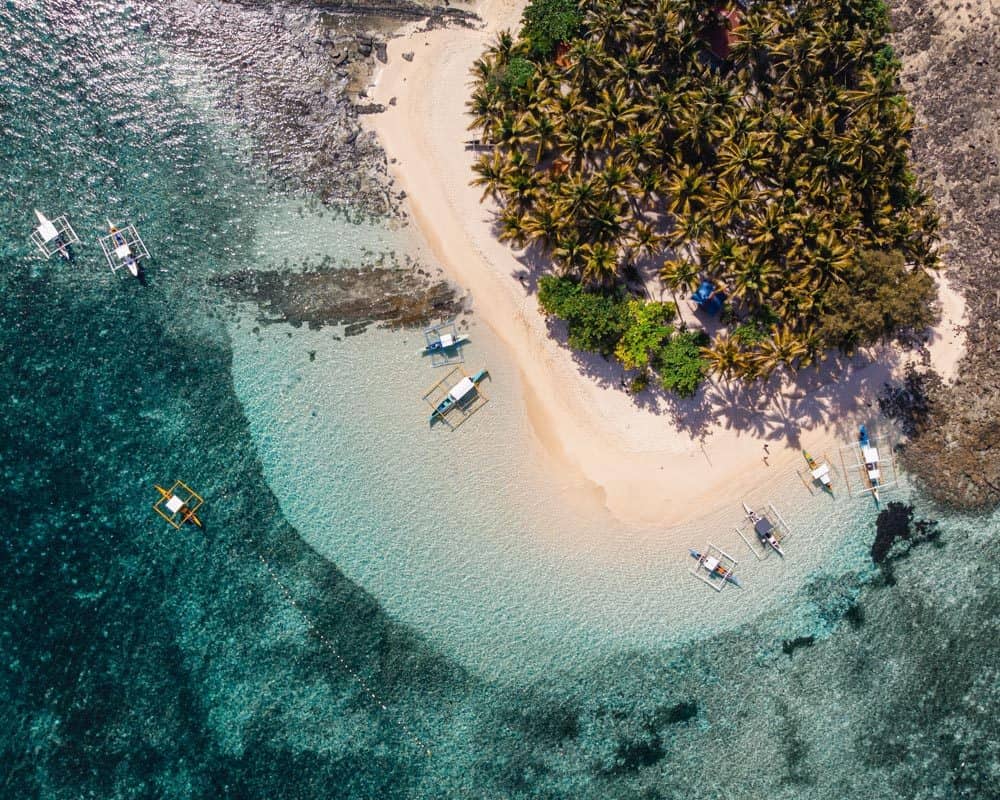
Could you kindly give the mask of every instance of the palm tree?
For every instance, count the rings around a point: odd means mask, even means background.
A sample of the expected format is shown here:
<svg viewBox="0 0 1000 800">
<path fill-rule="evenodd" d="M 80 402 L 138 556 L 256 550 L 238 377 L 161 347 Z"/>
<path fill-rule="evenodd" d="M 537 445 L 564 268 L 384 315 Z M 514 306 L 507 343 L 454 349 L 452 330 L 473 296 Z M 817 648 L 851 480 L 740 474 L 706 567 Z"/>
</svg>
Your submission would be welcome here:
<svg viewBox="0 0 1000 800">
<path fill-rule="evenodd" d="M 585 282 L 599 286 L 605 286 L 613 282 L 618 273 L 617 253 L 615 249 L 604 242 L 599 241 L 583 245 L 583 268 L 582 275 Z"/>
<path fill-rule="evenodd" d="M 701 353 L 708 363 L 711 371 L 726 379 L 745 374 L 750 364 L 750 359 L 740 343 L 727 333 L 722 333 L 715 338 L 711 345 L 701 348 Z"/>
<path fill-rule="evenodd" d="M 668 179 L 667 188 L 670 196 L 669 203 L 670 211 L 679 216 L 688 216 L 702 210 L 706 204 L 707 184 L 703 175 L 699 169 L 685 163 Z"/>
<path fill-rule="evenodd" d="M 523 119 L 526 129 L 523 141 L 527 145 L 535 144 L 534 162 L 538 164 L 542 159 L 543 155 L 556 144 L 557 140 L 555 123 L 551 117 L 542 111 L 537 112 L 529 111 L 524 114 Z"/>
<path fill-rule="evenodd" d="M 732 179 L 724 178 L 718 181 L 714 189 L 708 197 L 707 208 L 716 224 L 722 227 L 727 228 L 742 221 L 746 217 L 751 195 L 751 189 L 748 181 L 741 178 Z"/>
<path fill-rule="evenodd" d="M 605 89 L 600 92 L 598 104 L 592 110 L 592 117 L 595 127 L 600 131 L 599 146 L 606 149 L 609 142 L 627 129 L 628 125 L 636 119 L 638 112 L 630 102 L 623 86 L 619 86 L 613 91 Z"/>
<path fill-rule="evenodd" d="M 488 196 L 496 197 L 502 186 L 508 167 L 508 160 L 499 149 L 495 149 L 492 153 L 480 155 L 473 164 L 473 171 L 477 176 L 470 183 L 474 186 L 483 186 L 483 192 L 481 202 Z"/>
</svg>

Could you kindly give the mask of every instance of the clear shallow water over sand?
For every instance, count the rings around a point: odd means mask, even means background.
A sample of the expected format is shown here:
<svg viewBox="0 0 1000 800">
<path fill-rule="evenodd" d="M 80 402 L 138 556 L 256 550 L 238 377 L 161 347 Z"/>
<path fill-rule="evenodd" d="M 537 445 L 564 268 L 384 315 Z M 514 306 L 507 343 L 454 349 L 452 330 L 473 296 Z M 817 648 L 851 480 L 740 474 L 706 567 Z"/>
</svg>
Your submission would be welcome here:
<svg viewBox="0 0 1000 800">
<path fill-rule="evenodd" d="M 0 541 L 0 672 L 3 797 L 294 797 L 807 798 L 990 797 L 998 770 L 996 637 L 1000 603 L 996 561 L 1000 517 L 966 518 L 917 506 L 917 515 L 940 518 L 942 536 L 896 563 L 893 586 L 865 558 L 875 527 L 870 508 L 807 496 L 791 475 L 773 493 L 800 533 L 785 563 L 743 561 L 749 589 L 717 596 L 688 576 L 683 535 L 623 528 L 590 509 L 533 447 L 517 398 L 517 372 L 476 325 L 468 365 L 492 368 L 491 403 L 458 433 L 428 432 L 418 395 L 434 373 L 414 358 L 416 334 L 372 331 L 335 342 L 331 331 L 255 326 L 248 308 L 233 310 L 209 279 L 236 269 L 273 267 L 285 231 L 299 230 L 309 198 L 269 196 L 230 131 L 169 84 L 173 74 L 121 5 L 7 5 L 0 12 L 0 94 L 4 101 L 0 147 L 0 341 L 2 505 L 7 523 Z M 154 256 L 146 286 L 110 275 L 93 240 L 107 215 L 136 219 Z M 38 262 L 26 244 L 34 207 L 68 212 L 86 242 L 73 266 Z M 173 532 L 151 514 L 151 483 L 186 478 L 206 495 L 206 532 Z M 349 260 L 397 241 L 326 217 L 320 230 L 341 236 L 328 253 L 311 239 L 294 258 Z M 739 518 L 738 509 L 719 509 L 697 525 L 696 542 L 715 536 Z M 119 47 L 97 51 L 86 43 L 111 27 L 124 33 Z M 525 465 L 510 455 L 527 447 Z"/>
<path fill-rule="evenodd" d="M 376 596 L 389 613 L 443 644 L 473 671 L 502 680 L 510 673 L 540 677 L 551 668 L 578 669 L 582 650 L 597 658 L 625 648 L 683 642 L 758 616 L 765 604 L 786 599 L 808 576 L 866 569 L 871 503 L 810 495 L 795 474 L 776 471 L 769 494 L 796 531 L 787 564 L 773 558 L 759 564 L 732 528 L 743 521 L 738 504 L 707 510 L 704 519 L 677 530 L 625 526 L 604 510 L 598 491 L 576 482 L 535 441 L 522 403 L 517 369 L 484 326 L 472 326 L 466 369 L 490 368 L 492 378 L 483 387 L 491 402 L 456 432 L 429 427 L 421 393 L 447 371 L 416 357 L 420 333 L 375 331 L 342 340 L 331 330 L 289 332 L 283 327 L 260 328 L 245 318 L 232 328 L 234 385 L 246 411 L 266 476 L 288 519 L 308 541 Z M 740 559 L 747 589 L 716 595 L 689 576 L 688 546 L 702 548 L 710 540 Z"/>
</svg>

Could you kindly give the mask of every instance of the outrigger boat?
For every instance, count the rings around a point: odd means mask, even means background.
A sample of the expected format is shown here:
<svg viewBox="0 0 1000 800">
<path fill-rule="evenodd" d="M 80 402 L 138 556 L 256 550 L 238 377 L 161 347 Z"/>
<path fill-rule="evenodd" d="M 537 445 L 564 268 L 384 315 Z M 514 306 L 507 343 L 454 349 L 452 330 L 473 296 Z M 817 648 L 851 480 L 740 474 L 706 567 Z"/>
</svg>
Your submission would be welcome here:
<svg viewBox="0 0 1000 800">
<path fill-rule="evenodd" d="M 58 217 L 54 220 L 49 220 L 40 210 L 34 209 L 39 224 L 38 228 L 33 231 L 30 238 L 37 248 L 47 257 L 57 254 L 67 261 L 72 261 L 72 252 L 69 246 L 80 241 L 65 216 Z"/>
<path fill-rule="evenodd" d="M 443 334 L 437 339 L 430 342 L 418 352 L 422 355 L 437 353 L 452 349 L 467 341 L 470 337 L 463 335 Z"/>
<path fill-rule="evenodd" d="M 133 277 L 140 278 L 140 259 L 149 257 L 149 252 L 134 225 L 128 224 L 120 228 L 108 219 L 109 234 L 99 240 L 109 266 L 113 272 L 125 267 Z"/>
<path fill-rule="evenodd" d="M 810 474 L 814 481 L 818 482 L 824 490 L 828 491 L 832 496 L 833 492 L 831 470 L 829 464 L 825 461 L 821 463 L 817 462 L 807 451 L 803 450 L 802 453 L 810 470 Z"/>
<path fill-rule="evenodd" d="M 123 264 L 134 277 L 138 277 L 138 261 L 132 253 L 128 243 L 123 233 L 109 220 L 107 220 L 111 237 L 115 247 L 115 253 Z"/>
<path fill-rule="evenodd" d="M 487 369 L 482 369 L 471 377 L 466 376 L 453 386 L 446 396 L 438 404 L 430 416 L 430 424 L 434 423 L 436 419 L 443 418 L 445 414 L 472 394 L 478 385 L 488 374 Z"/>
<path fill-rule="evenodd" d="M 742 588 L 740 581 L 734 576 L 732 568 L 724 566 L 718 558 L 710 555 L 704 555 L 698 551 L 693 549 L 689 549 L 690 556 L 698 562 L 699 566 L 704 568 L 710 576 L 721 578 L 723 583 L 727 582 L 731 583 L 735 586 Z"/>
<path fill-rule="evenodd" d="M 775 535 L 776 528 L 767 517 L 751 509 L 744 500 L 742 504 L 746 515 L 748 519 L 754 526 L 754 531 L 762 546 L 772 548 L 781 558 L 785 555 Z"/>
<path fill-rule="evenodd" d="M 168 490 L 158 485 L 154 485 L 161 497 L 153 506 L 154 510 L 177 530 L 186 522 L 191 522 L 200 528 L 204 525 L 195 513 L 205 501 L 201 497 L 181 481 L 176 481 Z"/>
<path fill-rule="evenodd" d="M 858 444 L 861 451 L 864 467 L 863 474 L 877 506 L 880 502 L 879 493 L 880 470 L 879 465 L 880 460 L 877 448 L 872 445 L 865 425 L 860 425 Z"/>
</svg>

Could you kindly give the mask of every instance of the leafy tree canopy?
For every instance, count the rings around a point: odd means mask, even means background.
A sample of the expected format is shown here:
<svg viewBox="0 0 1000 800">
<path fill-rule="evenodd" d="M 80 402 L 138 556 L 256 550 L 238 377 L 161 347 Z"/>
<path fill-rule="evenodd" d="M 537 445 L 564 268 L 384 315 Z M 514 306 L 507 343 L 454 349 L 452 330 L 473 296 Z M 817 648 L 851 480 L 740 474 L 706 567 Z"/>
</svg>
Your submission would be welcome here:
<svg viewBox="0 0 1000 800">
<path fill-rule="evenodd" d="M 682 397 L 688 397 L 694 394 L 707 372 L 708 365 L 701 352 L 701 348 L 708 343 L 708 337 L 702 332 L 687 331 L 676 334 L 661 347 L 657 355 L 657 366 L 661 381 L 664 388 Z"/>
<path fill-rule="evenodd" d="M 672 303 L 650 302 L 634 299 L 627 301 L 625 308 L 625 330 L 615 349 L 615 355 L 626 369 L 644 369 L 649 366 L 653 355 L 670 336 L 673 329 L 668 325 L 676 314 L 676 308 Z"/>
<path fill-rule="evenodd" d="M 521 36 L 530 43 L 532 54 L 537 57 L 545 57 L 551 54 L 559 43 L 568 41 L 578 36 L 583 18 L 576 0 L 532 0 L 523 11 Z"/>
</svg>

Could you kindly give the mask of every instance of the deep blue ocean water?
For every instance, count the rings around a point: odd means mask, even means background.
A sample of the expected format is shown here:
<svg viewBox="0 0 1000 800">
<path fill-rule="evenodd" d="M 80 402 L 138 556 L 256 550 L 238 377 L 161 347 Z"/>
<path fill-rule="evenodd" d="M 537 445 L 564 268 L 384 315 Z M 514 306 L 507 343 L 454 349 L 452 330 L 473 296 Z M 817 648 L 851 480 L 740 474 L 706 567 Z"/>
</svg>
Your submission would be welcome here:
<svg viewBox="0 0 1000 800">
<path fill-rule="evenodd" d="M 232 376 L 231 308 L 209 281 L 214 275 L 254 265 L 259 208 L 275 200 L 234 132 L 188 102 L 165 54 L 125 3 L 7 3 L 0 8 L 0 457 L 4 527 L 0 543 L 0 798 L 80 798 L 991 798 L 1000 779 L 998 516 L 967 518 L 916 505 L 917 517 L 938 519 L 940 536 L 893 560 L 891 581 L 880 568 L 818 571 L 797 593 L 740 628 L 686 642 L 596 654 L 581 651 L 575 668 L 502 685 L 477 675 L 420 630 L 400 623 L 290 527 L 268 485 Z M 109 272 L 94 241 L 108 217 L 135 221 L 153 253 L 145 285 Z M 180 477 L 207 496 L 206 532 L 172 531 L 150 512 L 152 484 Z M 27 242 L 35 208 L 68 215 L 85 241 L 72 265 L 40 260 Z M 873 515 L 857 535 L 875 536 Z M 348 536 L 353 522 L 332 520 Z"/>
</svg>

